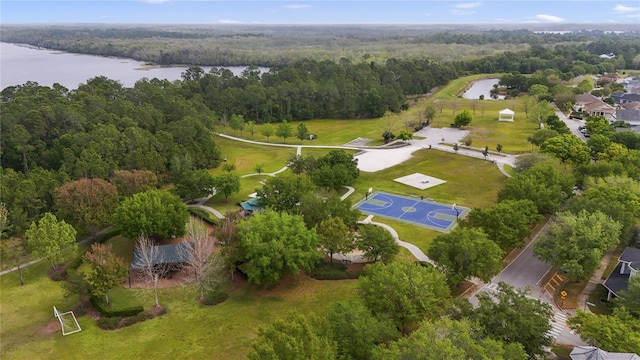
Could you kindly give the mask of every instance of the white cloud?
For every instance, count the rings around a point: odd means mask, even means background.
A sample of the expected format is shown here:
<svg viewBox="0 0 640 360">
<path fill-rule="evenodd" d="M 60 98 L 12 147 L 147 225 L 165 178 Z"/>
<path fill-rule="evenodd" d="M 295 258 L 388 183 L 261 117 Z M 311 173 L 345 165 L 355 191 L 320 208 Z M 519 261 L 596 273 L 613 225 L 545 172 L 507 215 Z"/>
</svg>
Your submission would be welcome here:
<svg viewBox="0 0 640 360">
<path fill-rule="evenodd" d="M 640 11 L 640 7 L 630 7 L 618 4 L 614 7 L 613 11 L 620 13 L 631 12 Z"/>
<path fill-rule="evenodd" d="M 474 10 L 467 10 L 455 9 L 451 9 L 450 12 L 453 15 L 459 16 L 466 15 L 471 15 L 473 14 L 477 12 Z"/>
<path fill-rule="evenodd" d="M 636 13 L 638 14 L 633 14 L 627 15 L 625 16 L 629 18 L 640 19 L 640 13 Z"/>
<path fill-rule="evenodd" d="M 283 5 L 284 8 L 291 9 L 298 9 L 307 8 L 311 7 L 311 5 L 305 4 L 289 4 L 287 5 Z"/>
<path fill-rule="evenodd" d="M 241 21 L 228 19 L 219 19 L 218 22 L 220 24 L 238 24 L 242 23 Z"/>
<path fill-rule="evenodd" d="M 170 0 L 142 0 L 146 3 L 153 4 L 162 4 L 169 1 Z"/>
<path fill-rule="evenodd" d="M 548 22 L 557 23 L 563 22 L 566 20 L 564 19 L 553 15 L 543 14 L 537 14 L 539 15 L 535 15 L 535 17 L 536 19 Z"/>
<path fill-rule="evenodd" d="M 460 9 L 466 9 L 475 8 L 480 6 L 483 4 L 480 2 L 473 2 L 469 3 L 460 3 L 455 5 L 455 8 Z"/>
</svg>

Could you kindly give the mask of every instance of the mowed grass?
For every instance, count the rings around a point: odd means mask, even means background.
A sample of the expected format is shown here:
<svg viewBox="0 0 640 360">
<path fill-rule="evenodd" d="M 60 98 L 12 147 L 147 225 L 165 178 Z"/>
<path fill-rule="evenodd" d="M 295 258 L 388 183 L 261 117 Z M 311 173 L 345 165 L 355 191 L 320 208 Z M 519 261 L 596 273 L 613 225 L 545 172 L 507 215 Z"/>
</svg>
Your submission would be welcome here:
<svg viewBox="0 0 640 360">
<path fill-rule="evenodd" d="M 252 341 L 256 336 L 258 326 L 271 323 L 275 319 L 284 317 L 292 311 L 322 314 L 335 302 L 355 297 L 356 280 L 334 281 L 318 281 L 303 275 L 283 281 L 282 285 L 272 290 L 260 290 L 246 284 L 231 292 L 228 300 L 220 305 L 209 307 L 199 305 L 195 289 L 191 285 L 159 290 L 160 301 L 169 311 L 168 315 L 116 331 L 105 331 L 97 328 L 94 320 L 86 316 L 78 318 L 82 331 L 65 337 L 55 326 L 57 321 L 53 316 L 52 306 L 56 305 L 63 312 L 75 307 L 75 299 L 63 299 L 59 283 L 53 282 L 44 275 L 49 264 L 42 262 L 28 268 L 27 285 L 20 286 L 16 274 L 3 275 L 0 313 L 2 317 L 2 348 L 0 355 L 1 359 L 123 359 L 128 358 L 151 359 L 161 358 L 176 359 L 244 359 L 250 350 Z M 146 310 L 153 305 L 152 290 L 118 288 L 111 296 L 117 298 L 125 296 L 144 303 Z"/>
<path fill-rule="evenodd" d="M 387 169 L 373 173 L 361 172 L 359 177 L 355 184 L 356 192 L 350 197 L 354 203 L 360 199 L 364 198 L 368 188 L 372 187 L 374 191 L 379 190 L 409 196 L 413 195 L 428 198 L 432 198 L 436 201 L 448 204 L 456 203 L 461 206 L 468 207 L 488 207 L 494 205 L 497 201 L 497 192 L 504 184 L 506 177 L 489 161 L 433 150 L 424 149 L 413 152 L 413 157 L 403 163 Z M 446 181 L 446 183 L 427 189 L 421 190 L 392 180 L 415 173 L 420 173 L 438 178 Z"/>
</svg>

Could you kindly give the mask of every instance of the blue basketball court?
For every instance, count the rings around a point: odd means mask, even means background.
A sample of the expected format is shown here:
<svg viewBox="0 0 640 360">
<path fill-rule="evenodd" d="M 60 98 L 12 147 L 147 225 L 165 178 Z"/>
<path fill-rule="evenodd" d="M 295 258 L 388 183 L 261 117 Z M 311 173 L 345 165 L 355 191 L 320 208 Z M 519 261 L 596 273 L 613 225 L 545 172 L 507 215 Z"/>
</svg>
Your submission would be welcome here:
<svg viewBox="0 0 640 360">
<path fill-rule="evenodd" d="M 377 192 L 369 195 L 367 199 L 363 200 L 356 204 L 356 208 L 364 213 L 375 215 L 411 223 L 444 232 L 450 232 L 457 224 L 457 219 L 465 217 L 471 209 L 468 208 L 440 203 L 426 199 L 421 199 L 396 195 L 381 192 Z"/>
</svg>

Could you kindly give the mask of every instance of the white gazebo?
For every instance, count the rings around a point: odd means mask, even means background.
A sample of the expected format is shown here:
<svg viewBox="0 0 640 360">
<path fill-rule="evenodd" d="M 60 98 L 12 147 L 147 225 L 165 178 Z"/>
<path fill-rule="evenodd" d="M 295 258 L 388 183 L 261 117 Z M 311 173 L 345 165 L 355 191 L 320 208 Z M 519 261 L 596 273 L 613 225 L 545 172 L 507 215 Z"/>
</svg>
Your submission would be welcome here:
<svg viewBox="0 0 640 360">
<path fill-rule="evenodd" d="M 514 118 L 515 112 L 507 108 L 500 111 L 499 112 L 499 121 L 508 121 L 513 122 L 514 120 Z"/>
</svg>

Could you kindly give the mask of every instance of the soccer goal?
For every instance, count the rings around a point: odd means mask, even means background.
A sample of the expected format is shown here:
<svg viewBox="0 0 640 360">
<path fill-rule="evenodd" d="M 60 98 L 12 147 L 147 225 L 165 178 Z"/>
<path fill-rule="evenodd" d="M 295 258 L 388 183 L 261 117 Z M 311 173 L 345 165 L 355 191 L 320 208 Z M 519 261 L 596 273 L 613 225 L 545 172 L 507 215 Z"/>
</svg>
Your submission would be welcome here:
<svg viewBox="0 0 640 360">
<path fill-rule="evenodd" d="M 55 306 L 53 306 L 54 316 L 59 320 L 61 327 L 63 335 L 67 335 L 82 331 L 72 310 L 64 313 L 60 313 Z"/>
</svg>

